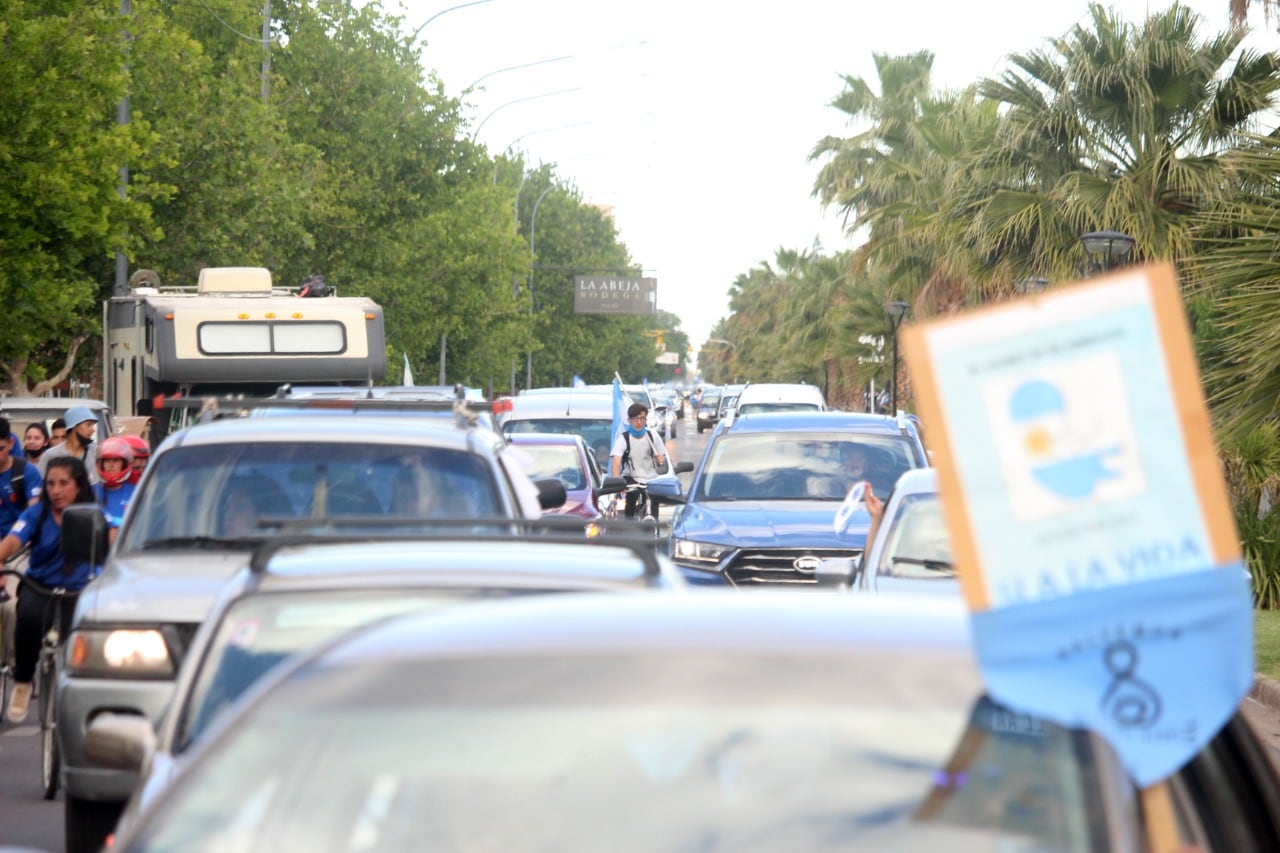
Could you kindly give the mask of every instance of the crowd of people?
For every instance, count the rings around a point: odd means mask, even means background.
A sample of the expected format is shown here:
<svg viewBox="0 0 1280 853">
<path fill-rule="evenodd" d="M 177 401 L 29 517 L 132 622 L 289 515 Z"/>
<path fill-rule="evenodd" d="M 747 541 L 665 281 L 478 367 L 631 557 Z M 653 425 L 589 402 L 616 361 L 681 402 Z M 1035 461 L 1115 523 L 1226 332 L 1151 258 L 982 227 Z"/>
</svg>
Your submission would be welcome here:
<svg viewBox="0 0 1280 853">
<path fill-rule="evenodd" d="M 0 487 L 0 563 L 20 568 L 25 559 L 24 580 L 0 585 L 0 602 L 12 618 L 5 619 L 4 651 L 12 657 L 15 681 L 7 709 L 9 721 L 20 722 L 26 718 L 32 694 L 32 682 L 43 637 L 52 626 L 52 598 L 42 590 L 52 587 L 76 594 L 100 571 L 100 566 L 65 565 L 60 542 L 63 510 L 76 503 L 94 503 L 101 507 L 113 538 L 151 453 L 147 440 L 136 436 L 112 436 L 97 446 L 98 419 L 87 406 L 74 406 L 47 427 L 42 421 L 26 425 L 21 439 L 12 431 L 16 425 L 0 414 Z M 74 608 L 63 607 L 61 635 L 68 636 Z"/>
</svg>

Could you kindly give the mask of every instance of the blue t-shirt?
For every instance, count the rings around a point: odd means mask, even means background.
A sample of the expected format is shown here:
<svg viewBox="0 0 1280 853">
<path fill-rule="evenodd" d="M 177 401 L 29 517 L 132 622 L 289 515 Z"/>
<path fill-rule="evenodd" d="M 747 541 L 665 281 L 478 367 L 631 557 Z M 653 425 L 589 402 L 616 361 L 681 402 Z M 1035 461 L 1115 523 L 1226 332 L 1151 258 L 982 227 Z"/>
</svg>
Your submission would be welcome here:
<svg viewBox="0 0 1280 853">
<path fill-rule="evenodd" d="M 63 556 L 61 548 L 61 528 L 50 511 L 40 524 L 43 504 L 39 503 L 26 509 L 10 531 L 24 545 L 31 543 L 27 576 L 45 586 L 79 590 L 88 584 L 99 572 L 101 567 L 94 567 L 86 563 L 79 564 L 67 574 L 63 574 Z"/>
<path fill-rule="evenodd" d="M 12 482 L 13 475 L 21 463 L 15 458 L 8 471 L 0 472 L 0 537 L 6 535 L 33 498 L 38 497 L 42 489 L 42 478 L 35 463 L 26 463 L 20 487 L 22 494 L 15 494 Z"/>
<path fill-rule="evenodd" d="M 92 486 L 95 497 L 98 503 L 103 509 L 109 526 L 115 528 L 119 527 L 136 489 L 135 484 L 127 482 L 113 489 L 105 487 L 102 483 L 97 483 Z"/>
</svg>

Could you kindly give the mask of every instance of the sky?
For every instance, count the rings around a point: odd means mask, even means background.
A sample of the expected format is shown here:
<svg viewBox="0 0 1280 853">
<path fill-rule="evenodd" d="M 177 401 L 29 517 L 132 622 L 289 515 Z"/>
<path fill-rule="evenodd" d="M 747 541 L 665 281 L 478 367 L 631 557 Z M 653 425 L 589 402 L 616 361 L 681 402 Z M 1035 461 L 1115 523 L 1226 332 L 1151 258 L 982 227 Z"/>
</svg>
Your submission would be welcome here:
<svg viewBox="0 0 1280 853">
<path fill-rule="evenodd" d="M 874 53 L 897 55 L 926 49 L 934 53 L 934 86 L 953 89 L 1002 72 L 1008 54 L 1031 50 L 1088 18 L 1086 2 L 1029 3 L 1024 0 L 981 0 L 969 4 L 922 0 L 902 6 L 851 0 L 801 0 L 733 4 L 695 0 L 384 0 L 384 9 L 404 15 L 406 33 L 418 27 L 424 67 L 438 75 L 448 94 L 462 98 L 473 135 L 493 152 L 521 151 L 530 166 L 555 162 L 557 174 L 574 184 L 586 202 L 612 206 L 620 237 L 644 275 L 657 279 L 658 308 L 676 314 L 696 351 L 710 337 L 712 326 L 729 314 L 728 292 L 737 277 L 774 260 L 778 249 L 837 251 L 857 246 L 835 210 L 825 211 L 811 192 L 821 164 L 808 156 L 823 137 L 853 135 L 843 113 L 828 105 L 843 90 L 843 76 L 862 77 L 875 86 Z M 1228 28 L 1229 0 L 1191 0 L 1185 3 L 1202 16 L 1202 38 Z M 1280 50 L 1280 39 L 1258 10 L 1252 10 L 1248 46 Z M 1134 23 L 1168 3 L 1120 0 L 1110 5 Z"/>
</svg>

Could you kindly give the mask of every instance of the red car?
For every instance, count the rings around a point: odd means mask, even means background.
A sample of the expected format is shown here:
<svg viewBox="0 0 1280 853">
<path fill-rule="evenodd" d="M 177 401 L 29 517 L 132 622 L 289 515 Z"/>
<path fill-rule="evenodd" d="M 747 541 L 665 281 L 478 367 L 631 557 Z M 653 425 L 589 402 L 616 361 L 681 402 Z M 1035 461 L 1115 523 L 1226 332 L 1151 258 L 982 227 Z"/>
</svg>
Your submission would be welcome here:
<svg viewBox="0 0 1280 853">
<path fill-rule="evenodd" d="M 571 515 L 591 520 L 599 519 L 602 513 L 600 502 L 601 496 L 617 494 L 625 490 L 625 481 L 619 477 L 606 476 L 584 439 L 579 435 L 543 433 L 512 433 L 507 436 L 509 442 L 532 458 L 526 472 L 531 479 L 558 478 L 565 484 L 566 500 L 563 505 L 547 511 L 543 514 Z"/>
</svg>

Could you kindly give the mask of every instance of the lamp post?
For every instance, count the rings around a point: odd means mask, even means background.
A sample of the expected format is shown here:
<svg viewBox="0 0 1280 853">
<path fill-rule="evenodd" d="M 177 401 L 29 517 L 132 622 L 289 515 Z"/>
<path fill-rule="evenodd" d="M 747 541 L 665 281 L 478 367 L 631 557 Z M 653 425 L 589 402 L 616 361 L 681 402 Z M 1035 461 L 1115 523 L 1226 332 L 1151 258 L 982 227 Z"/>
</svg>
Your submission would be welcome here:
<svg viewBox="0 0 1280 853">
<path fill-rule="evenodd" d="M 1107 271 L 1123 265 L 1134 249 L 1136 241 L 1132 236 L 1116 231 L 1099 231 L 1083 234 L 1080 239 L 1088 258 L 1088 272 Z"/>
<path fill-rule="evenodd" d="M 898 410 L 898 345 L 897 332 L 909 307 L 908 302 L 897 300 L 885 304 L 885 311 L 891 322 L 892 342 L 892 410 L 895 414 Z"/>
<path fill-rule="evenodd" d="M 539 206 L 548 193 L 555 188 L 555 184 L 551 184 L 539 195 L 532 209 L 530 231 L 530 249 L 531 267 L 529 277 L 529 307 L 531 322 L 530 332 L 532 333 L 532 323 L 535 311 L 534 306 L 534 270 L 532 266 L 535 252 L 536 220 Z M 526 374 L 526 389 L 532 388 L 532 347 L 527 351 Z"/>
<path fill-rule="evenodd" d="M 470 141 L 475 142 L 481 129 L 487 121 L 500 111 L 505 108 L 516 104 L 557 95 L 580 91 L 582 87 L 573 87 L 515 99 L 504 103 L 498 106 L 488 113 L 473 130 Z"/>
<path fill-rule="evenodd" d="M 426 26 L 433 21 L 447 13 L 458 9 L 490 2 L 492 0 L 472 0 L 472 2 L 468 2 L 448 7 L 433 15 L 426 20 L 415 29 L 411 34 L 408 42 L 412 43 Z"/>
</svg>

